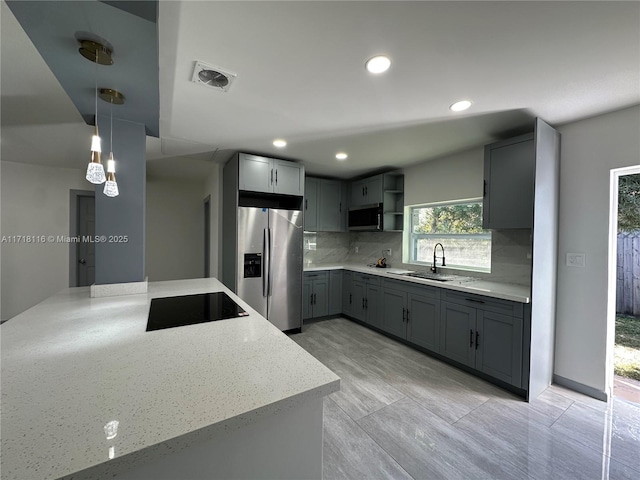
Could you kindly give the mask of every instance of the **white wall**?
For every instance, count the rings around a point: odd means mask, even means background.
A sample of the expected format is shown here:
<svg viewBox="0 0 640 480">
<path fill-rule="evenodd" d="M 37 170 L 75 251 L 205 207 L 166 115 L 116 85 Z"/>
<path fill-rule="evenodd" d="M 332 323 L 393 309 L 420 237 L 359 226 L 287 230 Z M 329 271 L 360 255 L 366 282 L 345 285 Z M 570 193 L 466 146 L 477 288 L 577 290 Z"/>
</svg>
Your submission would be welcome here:
<svg viewBox="0 0 640 480">
<path fill-rule="evenodd" d="M 222 264 L 220 260 L 222 253 L 222 244 L 221 240 L 222 228 L 222 173 L 223 165 L 219 164 L 214 164 L 210 174 L 205 181 L 204 192 L 203 199 L 210 195 L 210 216 L 211 231 L 210 246 L 210 276 L 222 279 Z"/>
<path fill-rule="evenodd" d="M 483 197 L 483 180 L 484 150 L 482 146 L 468 151 L 443 157 L 404 169 L 405 180 L 404 199 L 405 205 L 413 205 L 434 202 Z"/>
<path fill-rule="evenodd" d="M 558 127 L 561 134 L 561 156 L 557 317 L 556 324 L 555 374 L 601 391 L 606 391 L 606 349 L 608 286 L 607 279 L 608 265 L 610 174 L 612 169 L 640 164 L 640 106 L 630 108 Z M 586 264 L 585 268 L 565 267 L 565 257 L 568 252 L 586 253 Z"/>
<path fill-rule="evenodd" d="M 1 228 L 3 236 L 24 235 L 67 236 L 69 232 L 69 217 L 70 189 L 91 190 L 92 186 L 84 178 L 84 171 L 77 169 L 66 169 L 7 162 L 1 162 Z M 2 258 L 1 267 L 1 319 L 7 320 L 64 288 L 68 287 L 69 275 L 69 244 L 46 241 L 46 243 L 2 243 L 0 249 Z"/>
<path fill-rule="evenodd" d="M 180 180 L 148 178 L 146 188 L 146 271 L 149 281 L 160 281 L 204 277 L 204 272 L 204 189 L 203 181 Z"/>
</svg>

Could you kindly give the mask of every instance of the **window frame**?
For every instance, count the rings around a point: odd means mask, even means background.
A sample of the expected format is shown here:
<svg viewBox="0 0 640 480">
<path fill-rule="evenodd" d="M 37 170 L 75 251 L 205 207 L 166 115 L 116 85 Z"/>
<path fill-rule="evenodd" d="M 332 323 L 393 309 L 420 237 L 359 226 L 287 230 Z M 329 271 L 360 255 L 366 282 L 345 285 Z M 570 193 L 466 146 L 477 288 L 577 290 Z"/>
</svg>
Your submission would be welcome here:
<svg viewBox="0 0 640 480">
<path fill-rule="evenodd" d="M 492 237 L 492 231 L 486 230 L 481 233 L 464 234 L 458 233 L 442 233 L 438 234 L 414 233 L 413 228 L 414 211 L 419 209 L 459 205 L 466 205 L 474 203 L 478 203 L 483 209 L 483 198 L 476 198 L 439 202 L 434 202 L 407 206 L 406 212 L 408 219 L 407 225 L 408 235 L 408 258 L 406 263 L 415 265 L 426 266 L 431 266 L 433 261 L 423 261 L 417 260 L 418 244 L 418 240 L 423 239 L 436 238 L 440 239 L 444 238 L 448 238 L 452 239 L 457 238 L 487 240 L 491 241 Z M 448 264 L 443 268 L 476 272 L 491 273 L 491 249 L 489 252 L 489 267 L 480 267 L 468 265 L 452 264 Z"/>
</svg>

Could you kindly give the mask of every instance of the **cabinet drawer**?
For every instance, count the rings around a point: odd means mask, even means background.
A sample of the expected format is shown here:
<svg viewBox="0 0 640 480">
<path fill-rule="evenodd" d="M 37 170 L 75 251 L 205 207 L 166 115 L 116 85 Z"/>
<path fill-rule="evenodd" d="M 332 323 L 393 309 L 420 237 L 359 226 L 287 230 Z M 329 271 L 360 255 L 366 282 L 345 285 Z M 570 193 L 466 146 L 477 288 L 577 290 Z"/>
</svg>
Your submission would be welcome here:
<svg viewBox="0 0 640 480">
<path fill-rule="evenodd" d="M 523 304 L 515 302 L 478 295 L 454 291 L 444 290 L 442 294 L 443 301 L 473 307 L 481 310 L 504 314 L 520 318 L 523 318 Z"/>
<path fill-rule="evenodd" d="M 412 282 L 397 280 L 383 279 L 383 286 L 386 288 L 390 288 L 403 291 L 409 294 L 422 296 L 435 299 L 440 299 L 440 288 L 426 285 L 419 285 Z"/>
<path fill-rule="evenodd" d="M 372 275 L 362 274 L 358 273 L 354 273 L 353 276 L 353 281 L 357 281 L 365 283 L 372 285 L 380 285 L 381 279 L 382 278 Z"/>
<path fill-rule="evenodd" d="M 304 279 L 307 280 L 325 279 L 325 280 L 329 278 L 329 272 L 327 271 L 318 271 L 314 272 L 305 272 L 304 275 Z"/>
</svg>

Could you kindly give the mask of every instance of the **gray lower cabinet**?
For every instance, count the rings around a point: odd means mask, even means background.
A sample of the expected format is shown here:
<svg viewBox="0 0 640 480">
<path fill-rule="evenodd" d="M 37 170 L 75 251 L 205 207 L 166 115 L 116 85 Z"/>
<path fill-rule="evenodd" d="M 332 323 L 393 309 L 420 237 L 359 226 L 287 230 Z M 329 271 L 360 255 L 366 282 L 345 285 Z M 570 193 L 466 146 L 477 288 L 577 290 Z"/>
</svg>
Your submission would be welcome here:
<svg viewBox="0 0 640 480">
<path fill-rule="evenodd" d="M 382 330 L 422 347 L 438 353 L 440 341 L 439 331 L 440 327 L 440 297 L 438 289 L 426 286 L 420 287 L 403 282 L 384 280 Z"/>
<path fill-rule="evenodd" d="M 342 279 L 342 313 L 349 316 L 353 316 L 353 303 L 352 278 L 352 273 L 348 271 L 344 271 Z"/>
<path fill-rule="evenodd" d="M 303 319 L 307 319 L 324 316 L 328 315 L 329 303 L 329 277 L 328 272 L 308 272 L 304 274 L 303 289 Z"/>
<path fill-rule="evenodd" d="M 380 278 L 372 275 L 355 273 L 352 275 L 351 288 L 351 316 L 377 328 L 382 328 L 382 318 L 381 305 L 382 290 Z"/>
<path fill-rule="evenodd" d="M 333 270 L 329 272 L 329 300 L 328 315 L 340 315 L 343 311 L 343 270 Z"/>
<path fill-rule="evenodd" d="M 446 357 L 510 384 L 522 389 L 523 333 L 523 309 L 521 304 L 478 296 L 445 291 L 441 308 L 440 327 L 440 353 Z"/>
</svg>

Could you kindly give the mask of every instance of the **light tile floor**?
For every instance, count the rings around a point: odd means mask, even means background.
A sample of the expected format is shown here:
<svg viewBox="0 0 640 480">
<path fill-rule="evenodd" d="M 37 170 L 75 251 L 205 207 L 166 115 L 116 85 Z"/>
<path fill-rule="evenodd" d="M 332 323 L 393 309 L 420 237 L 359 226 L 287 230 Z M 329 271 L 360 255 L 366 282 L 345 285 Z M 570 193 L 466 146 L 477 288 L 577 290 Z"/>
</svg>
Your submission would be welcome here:
<svg viewBox="0 0 640 480">
<path fill-rule="evenodd" d="M 290 337 L 341 377 L 341 389 L 324 400 L 324 480 L 413 479 L 417 480 L 518 479 L 640 479 L 640 406 L 617 398 L 608 404 L 554 385 L 529 405 L 510 393 L 344 318 L 336 318 L 305 326 L 302 333 Z"/>
</svg>

